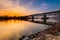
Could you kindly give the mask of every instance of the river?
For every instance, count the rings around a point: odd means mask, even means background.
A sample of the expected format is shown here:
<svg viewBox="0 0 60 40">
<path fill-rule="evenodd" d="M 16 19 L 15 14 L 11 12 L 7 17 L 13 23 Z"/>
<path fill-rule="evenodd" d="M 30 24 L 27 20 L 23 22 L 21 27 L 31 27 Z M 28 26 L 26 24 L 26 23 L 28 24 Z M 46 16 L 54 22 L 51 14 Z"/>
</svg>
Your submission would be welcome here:
<svg viewBox="0 0 60 40">
<path fill-rule="evenodd" d="M 18 20 L 3 20 L 5 21 L 0 21 L 0 40 L 19 40 L 17 39 L 23 35 L 28 35 L 34 33 L 39 32 L 51 26 L 40 24 L 34 23 L 26 21 Z"/>
</svg>

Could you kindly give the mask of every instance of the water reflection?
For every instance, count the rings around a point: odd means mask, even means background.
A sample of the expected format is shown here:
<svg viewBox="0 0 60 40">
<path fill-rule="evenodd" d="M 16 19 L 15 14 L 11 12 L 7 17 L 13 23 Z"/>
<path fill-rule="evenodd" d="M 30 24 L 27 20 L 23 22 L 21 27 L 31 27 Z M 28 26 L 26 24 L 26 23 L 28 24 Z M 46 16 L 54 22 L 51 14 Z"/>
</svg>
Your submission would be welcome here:
<svg viewBox="0 0 60 40">
<path fill-rule="evenodd" d="M 48 25 L 37 24 L 35 23 L 25 21 L 19 20 L 3 20 L 5 21 L 0 21 L 0 40 L 19 40 L 17 39 L 23 35 L 27 35 L 40 31 L 45 29 L 49 27 Z"/>
</svg>

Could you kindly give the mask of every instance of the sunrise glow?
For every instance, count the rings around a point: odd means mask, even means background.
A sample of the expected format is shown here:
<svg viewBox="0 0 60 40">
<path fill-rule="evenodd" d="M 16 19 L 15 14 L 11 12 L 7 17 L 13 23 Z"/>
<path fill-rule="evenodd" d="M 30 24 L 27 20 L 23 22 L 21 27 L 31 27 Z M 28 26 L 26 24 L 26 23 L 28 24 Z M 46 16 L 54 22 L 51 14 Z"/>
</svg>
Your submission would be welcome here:
<svg viewBox="0 0 60 40">
<path fill-rule="evenodd" d="M 0 0 L 0 15 L 3 16 L 7 15 L 8 16 L 13 16 L 11 15 L 18 16 L 22 16 L 29 15 L 37 13 L 47 12 L 48 11 L 59 10 L 60 8 L 60 4 L 59 6 L 60 1 L 52 0 L 54 1 L 45 0 L 47 1 L 43 0 Z"/>
</svg>

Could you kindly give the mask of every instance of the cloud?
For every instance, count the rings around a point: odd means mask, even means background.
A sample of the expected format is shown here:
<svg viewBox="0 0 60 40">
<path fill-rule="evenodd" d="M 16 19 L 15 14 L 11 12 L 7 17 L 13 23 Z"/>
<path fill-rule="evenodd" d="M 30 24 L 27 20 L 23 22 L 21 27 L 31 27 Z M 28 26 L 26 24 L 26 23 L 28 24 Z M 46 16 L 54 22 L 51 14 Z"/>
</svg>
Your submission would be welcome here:
<svg viewBox="0 0 60 40">
<path fill-rule="evenodd" d="M 31 6 L 35 1 L 36 0 L 33 0 L 27 4 Z"/>
<path fill-rule="evenodd" d="M 30 2 L 27 3 L 27 4 L 24 4 L 24 5 L 21 4 L 21 0 L 2 0 L 0 1 L 0 11 L 2 12 L 0 13 L 1 16 L 2 14 L 6 15 L 6 14 L 8 15 L 8 14 L 11 15 L 12 14 L 13 15 L 14 14 L 14 15 L 18 15 L 18 16 L 31 15 L 31 14 L 41 13 L 47 10 L 48 9 L 48 4 L 47 3 L 42 3 L 40 6 L 40 7 L 34 8 L 34 6 L 32 6 L 34 4 L 34 2 L 37 2 L 35 0 L 31 0 Z M 1 14 L 1 13 L 3 13 Z M 24 2 L 24 1 L 23 2 Z"/>
<path fill-rule="evenodd" d="M 47 3 L 44 3 L 40 4 L 40 5 L 37 9 L 36 7 L 36 11 L 37 11 L 40 12 L 38 11 L 45 12 L 48 10 L 48 4 Z"/>
<path fill-rule="evenodd" d="M 34 1 L 34 0 L 33 1 L 28 3 L 26 6 L 26 7 L 21 5 L 20 2 L 20 0 L 0 0 L 0 9 L 1 7 L 0 11 L 1 11 L 5 12 L 3 11 L 7 12 L 5 11 L 11 12 L 9 11 L 14 12 L 18 14 L 24 14 L 28 15 L 34 13 L 36 13 L 36 10 L 31 9 L 27 8 L 32 5 Z M 30 6 L 27 6 L 28 5 Z M 5 13 L 4 12 L 4 14 L 5 14 Z M 1 15 L 1 14 L 0 13 L 0 15 Z"/>
</svg>

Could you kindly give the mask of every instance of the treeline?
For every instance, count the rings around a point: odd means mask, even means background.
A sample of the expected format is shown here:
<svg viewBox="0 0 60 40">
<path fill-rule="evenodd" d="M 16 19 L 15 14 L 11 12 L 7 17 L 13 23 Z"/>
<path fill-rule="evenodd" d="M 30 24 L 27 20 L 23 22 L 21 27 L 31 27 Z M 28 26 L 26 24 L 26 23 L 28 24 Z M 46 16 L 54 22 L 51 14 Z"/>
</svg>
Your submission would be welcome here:
<svg viewBox="0 0 60 40">
<path fill-rule="evenodd" d="M 0 20 L 5 20 L 16 19 L 23 20 L 27 20 L 27 17 L 21 16 L 16 16 L 18 17 L 14 16 L 9 16 L 11 17 L 5 16 L 0 16 Z"/>
</svg>

